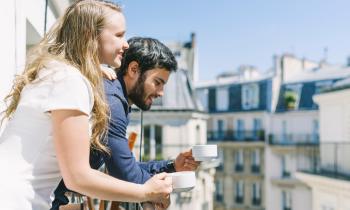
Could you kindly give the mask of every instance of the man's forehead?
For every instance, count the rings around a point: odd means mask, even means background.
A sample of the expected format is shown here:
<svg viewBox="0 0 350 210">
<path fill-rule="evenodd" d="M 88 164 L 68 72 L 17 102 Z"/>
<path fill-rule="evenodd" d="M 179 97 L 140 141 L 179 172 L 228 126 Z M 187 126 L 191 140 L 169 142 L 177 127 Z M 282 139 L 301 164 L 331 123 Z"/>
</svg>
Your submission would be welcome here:
<svg viewBox="0 0 350 210">
<path fill-rule="evenodd" d="M 163 68 L 155 68 L 150 70 L 149 70 L 145 72 L 146 76 L 147 77 L 151 77 L 158 78 L 163 80 L 167 80 L 169 76 L 170 72 L 167 69 Z"/>
</svg>

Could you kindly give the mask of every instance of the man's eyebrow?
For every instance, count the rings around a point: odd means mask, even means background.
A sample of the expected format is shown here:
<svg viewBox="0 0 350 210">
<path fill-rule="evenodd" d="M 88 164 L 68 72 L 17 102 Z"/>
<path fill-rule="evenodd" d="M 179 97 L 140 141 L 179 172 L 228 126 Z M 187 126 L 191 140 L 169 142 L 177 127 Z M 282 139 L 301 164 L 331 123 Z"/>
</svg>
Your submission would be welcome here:
<svg viewBox="0 0 350 210">
<path fill-rule="evenodd" d="M 167 84 L 166 83 L 162 78 L 159 77 L 156 77 L 156 79 L 160 80 L 163 84 Z"/>
</svg>

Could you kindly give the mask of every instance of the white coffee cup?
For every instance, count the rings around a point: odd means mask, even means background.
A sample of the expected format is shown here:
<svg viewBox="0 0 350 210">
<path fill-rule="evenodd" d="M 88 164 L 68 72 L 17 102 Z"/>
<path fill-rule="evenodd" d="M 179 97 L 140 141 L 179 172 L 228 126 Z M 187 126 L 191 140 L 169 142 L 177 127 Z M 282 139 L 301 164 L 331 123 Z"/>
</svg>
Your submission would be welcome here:
<svg viewBox="0 0 350 210">
<path fill-rule="evenodd" d="M 191 190 L 195 187 L 196 183 L 196 181 L 195 172 L 191 171 L 182 171 L 184 172 L 180 172 L 170 173 L 167 175 L 172 177 L 172 182 L 173 192 L 183 192 Z"/>
<path fill-rule="evenodd" d="M 196 161 L 204 161 L 211 160 L 217 158 L 217 145 L 194 145 L 192 148 L 192 154 Z"/>
</svg>

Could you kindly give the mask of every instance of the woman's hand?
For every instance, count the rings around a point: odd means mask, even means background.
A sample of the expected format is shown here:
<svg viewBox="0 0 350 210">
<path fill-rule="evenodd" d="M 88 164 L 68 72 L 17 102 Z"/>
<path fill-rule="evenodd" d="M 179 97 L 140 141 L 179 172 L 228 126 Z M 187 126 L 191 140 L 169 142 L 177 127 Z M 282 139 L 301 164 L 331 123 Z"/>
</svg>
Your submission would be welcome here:
<svg viewBox="0 0 350 210">
<path fill-rule="evenodd" d="M 142 209 L 145 210 L 155 210 L 155 205 L 153 203 L 149 202 L 146 202 L 142 203 Z"/>
<path fill-rule="evenodd" d="M 107 67 L 102 67 L 101 70 L 103 74 L 104 78 L 111 80 L 115 80 L 117 77 L 115 70 L 111 68 Z"/>
<path fill-rule="evenodd" d="M 155 210 L 163 210 L 167 209 L 170 205 L 171 204 L 170 195 L 168 195 L 165 200 L 164 198 L 162 201 L 162 203 L 156 203 L 155 206 Z"/>
<path fill-rule="evenodd" d="M 143 185 L 145 192 L 146 200 L 149 201 L 154 201 L 152 202 L 163 204 L 165 205 L 170 202 L 168 201 L 169 195 L 172 191 L 172 181 L 171 177 L 168 176 L 167 173 L 162 173 L 154 175 L 151 179 L 150 179 Z"/>
</svg>

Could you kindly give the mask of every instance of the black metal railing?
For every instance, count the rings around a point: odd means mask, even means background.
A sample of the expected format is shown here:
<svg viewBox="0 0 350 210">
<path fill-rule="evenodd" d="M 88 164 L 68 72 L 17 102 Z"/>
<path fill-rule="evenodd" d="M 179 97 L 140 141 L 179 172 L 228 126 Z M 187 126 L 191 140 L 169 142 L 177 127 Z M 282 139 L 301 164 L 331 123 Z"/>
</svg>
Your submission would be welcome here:
<svg viewBox="0 0 350 210">
<path fill-rule="evenodd" d="M 263 130 L 227 130 L 223 131 L 208 131 L 207 135 L 208 141 L 264 141 L 265 139 L 265 131 Z"/>
<path fill-rule="evenodd" d="M 216 202 L 220 203 L 224 201 L 224 195 L 222 194 L 218 194 L 218 192 L 215 196 L 215 198 Z"/>
<path fill-rule="evenodd" d="M 319 144 L 319 135 L 317 134 L 269 134 L 268 137 L 268 141 L 270 145 L 315 145 Z"/>
<path fill-rule="evenodd" d="M 298 170 L 300 171 L 307 172 L 324 176 L 340 179 L 350 180 L 350 161 L 349 163 L 350 155 L 350 142 L 338 142 L 334 143 L 320 143 L 318 148 L 318 152 L 313 152 L 309 154 L 313 159 L 319 161 L 313 165 L 316 167 L 311 167 L 308 169 Z"/>
<path fill-rule="evenodd" d="M 260 206 L 261 204 L 261 198 L 259 198 L 253 197 L 252 200 L 252 205 L 256 206 Z"/>
<path fill-rule="evenodd" d="M 282 171 L 282 178 L 290 178 L 291 176 L 291 172 L 287 171 Z"/>
<path fill-rule="evenodd" d="M 236 164 L 235 167 L 235 172 L 243 172 L 244 170 L 244 165 L 242 164 Z"/>
<path fill-rule="evenodd" d="M 258 165 L 251 165 L 251 172 L 256 174 L 260 173 L 261 169 L 262 168 Z"/>
<path fill-rule="evenodd" d="M 242 196 L 236 196 L 235 198 L 235 202 L 238 204 L 242 204 L 244 201 L 244 197 Z"/>
</svg>

